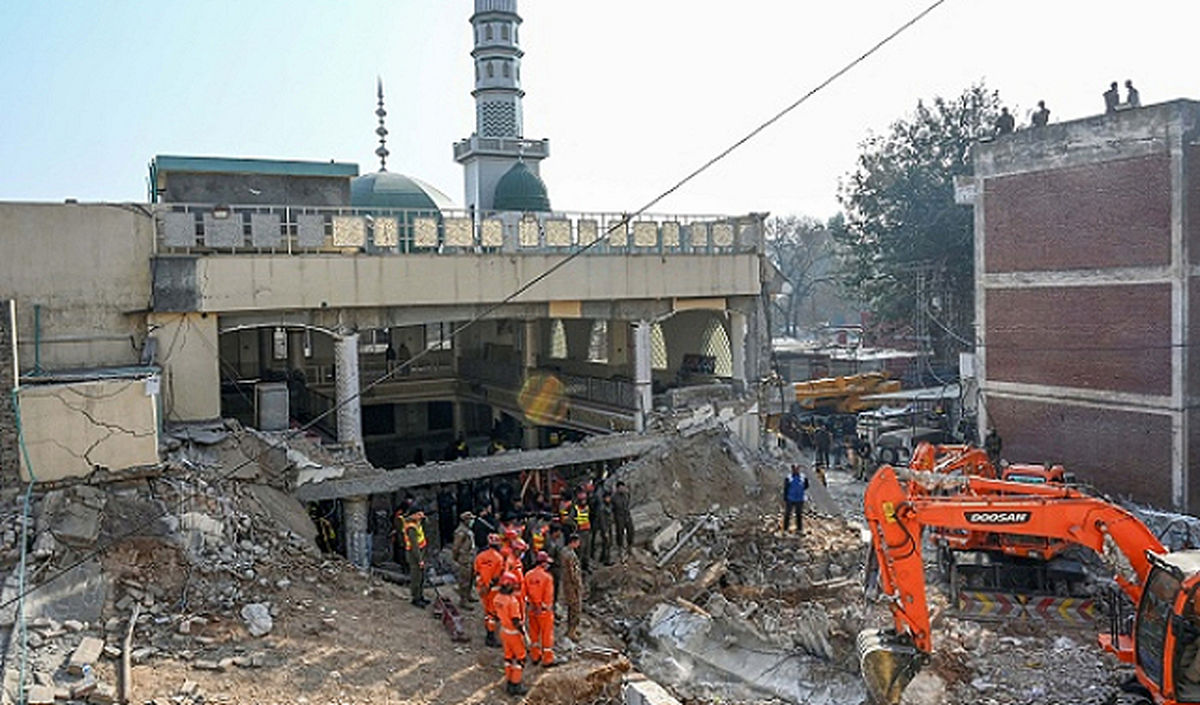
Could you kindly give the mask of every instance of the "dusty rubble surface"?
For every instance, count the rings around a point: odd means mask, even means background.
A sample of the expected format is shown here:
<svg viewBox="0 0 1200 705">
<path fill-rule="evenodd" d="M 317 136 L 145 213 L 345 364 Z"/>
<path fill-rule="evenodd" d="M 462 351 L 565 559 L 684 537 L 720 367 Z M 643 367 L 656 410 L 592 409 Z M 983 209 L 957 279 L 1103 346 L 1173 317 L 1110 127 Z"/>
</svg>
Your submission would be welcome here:
<svg viewBox="0 0 1200 705">
<path fill-rule="evenodd" d="M 723 433 L 707 433 L 679 442 L 624 469 L 636 496 L 655 508 L 640 515 L 655 553 L 637 551 L 618 567 L 598 569 L 592 577 L 592 612 L 597 625 L 624 642 L 637 667 L 671 688 L 686 703 L 864 703 L 853 642 L 858 629 L 890 625 L 887 607 L 864 596 L 863 578 L 866 550 L 861 537 L 863 484 L 842 471 L 828 473 L 829 494 L 840 506 L 841 516 L 809 514 L 803 539 L 780 533 L 779 495 L 785 467 L 797 457 L 751 452 Z M 905 702 L 915 705 L 1002 705 L 1013 703 L 1134 703 L 1118 687 L 1132 673 L 1098 648 L 1095 629 L 1025 624 L 983 624 L 944 616 L 934 618 L 934 660 L 905 693 Z M 931 561 L 928 568 L 931 604 L 939 614 L 947 604 Z M 661 569 L 657 564 L 691 528 L 700 528 Z M 664 531 L 672 538 L 655 546 Z"/>
<path fill-rule="evenodd" d="M 405 589 L 359 573 L 341 558 L 321 555 L 314 543 L 315 532 L 302 507 L 287 494 L 296 478 L 297 459 L 235 426 L 230 433 L 210 433 L 200 442 L 173 443 L 167 463 L 132 480 L 57 488 L 37 498 L 33 513 L 30 584 L 44 583 L 26 600 L 26 686 L 32 702 L 107 703 L 115 699 L 130 617 L 137 615 L 129 650 L 132 667 L 130 702 L 184 705 L 191 703 L 490 703 L 502 701 L 503 658 L 501 650 L 482 647 L 480 634 L 466 644 L 453 643 L 430 612 L 409 606 Z M 606 702 L 630 664 L 616 652 L 582 650 L 574 661 L 554 670 L 530 669 L 531 701 L 548 705 L 584 700 Z M 0 516 L 0 561 L 13 568 L 21 523 L 14 499 Z M 19 630 L 14 629 L 6 657 L 5 702 L 18 702 L 22 652 Z M 85 659 L 91 675 L 71 666 L 93 644 L 97 649 Z M 3 602 L 18 594 L 14 578 L 6 582 Z M 469 632 L 482 631 L 476 612 L 467 614 Z M 14 625 L 15 609 L 3 615 L 6 629 Z"/>
<path fill-rule="evenodd" d="M 405 589 L 356 572 L 340 558 L 316 550 L 313 525 L 289 494 L 299 479 L 362 471 L 355 459 L 306 441 L 284 447 L 232 425 L 173 442 L 161 468 L 56 489 L 37 495 L 31 523 L 30 583 L 43 585 L 26 601 L 27 685 L 41 686 L 36 695 L 61 703 L 112 702 L 131 614 L 138 613 L 129 650 L 133 677 L 131 702 L 181 705 L 202 703 L 501 703 L 502 653 L 482 646 L 479 611 L 465 614 L 471 644 L 454 644 L 427 612 L 408 606 Z M 780 532 L 779 500 L 785 466 L 809 458 L 754 452 L 717 427 L 681 436 L 617 472 L 632 488 L 639 545 L 631 554 L 591 572 L 582 644 L 559 644 L 572 663 L 548 672 L 529 668 L 533 689 L 526 702 L 548 705 L 616 702 L 620 680 L 634 667 L 669 687 L 685 704 L 804 702 L 847 705 L 865 702 L 853 646 L 857 630 L 889 624 L 887 609 L 864 596 L 860 483 L 837 471 L 829 473 L 829 493 L 842 511 L 807 515 L 803 537 Z M 1129 674 L 1096 647 L 1095 631 L 979 624 L 941 615 L 934 622 L 935 658 L 905 694 L 909 704 L 1124 703 L 1117 686 Z M 9 495 L 0 509 L 0 566 L 10 572 L 19 556 L 20 499 Z M 22 650 L 14 637 L 6 653 L 5 699 L 16 702 Z M 946 605 L 930 569 L 931 604 L 941 613 Z M 70 664 L 78 650 L 94 669 L 90 679 Z M 0 603 L 18 594 L 12 571 Z M 14 625 L 15 609 L 0 610 L 4 628 Z M 93 557 L 93 550 L 115 541 L 112 549 Z"/>
</svg>

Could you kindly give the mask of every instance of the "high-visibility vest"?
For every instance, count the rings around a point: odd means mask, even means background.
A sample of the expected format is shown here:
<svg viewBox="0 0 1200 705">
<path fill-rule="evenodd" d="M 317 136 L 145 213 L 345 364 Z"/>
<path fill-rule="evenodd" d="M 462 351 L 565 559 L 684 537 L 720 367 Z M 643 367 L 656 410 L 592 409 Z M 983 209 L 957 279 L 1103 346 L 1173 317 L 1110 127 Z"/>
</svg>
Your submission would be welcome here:
<svg viewBox="0 0 1200 705">
<path fill-rule="evenodd" d="M 535 552 L 543 550 L 546 542 L 549 526 L 544 525 L 537 530 L 533 532 L 531 537 L 532 547 Z"/>
<path fill-rule="evenodd" d="M 576 504 L 576 525 L 578 530 L 583 531 L 590 530 L 590 521 L 588 509 L 586 504 Z"/>
<path fill-rule="evenodd" d="M 417 544 L 419 548 L 424 549 L 428 546 L 421 521 L 411 521 L 405 520 L 404 525 L 404 531 L 405 547 L 406 551 L 411 551 L 413 548 L 409 532 L 409 528 L 415 528 L 417 536 Z"/>
</svg>

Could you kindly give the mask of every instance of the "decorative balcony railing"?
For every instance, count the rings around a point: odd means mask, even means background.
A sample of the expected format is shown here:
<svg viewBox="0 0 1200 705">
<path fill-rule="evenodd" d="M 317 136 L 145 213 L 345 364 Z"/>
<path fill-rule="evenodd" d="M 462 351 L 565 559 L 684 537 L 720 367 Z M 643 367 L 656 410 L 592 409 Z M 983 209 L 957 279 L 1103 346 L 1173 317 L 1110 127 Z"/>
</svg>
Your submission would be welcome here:
<svg viewBox="0 0 1200 705">
<path fill-rule="evenodd" d="M 719 254 L 763 252 L 763 216 L 756 214 L 735 217 L 644 214 L 628 220 L 618 213 L 536 213 L 494 212 L 475 217 L 462 210 L 376 209 L 255 205 L 159 204 L 154 206 L 157 253 L 280 254 L 353 253 L 371 255 L 424 254 L 461 255 L 498 252 L 517 254 L 571 253 L 587 247 L 587 254 Z"/>
</svg>

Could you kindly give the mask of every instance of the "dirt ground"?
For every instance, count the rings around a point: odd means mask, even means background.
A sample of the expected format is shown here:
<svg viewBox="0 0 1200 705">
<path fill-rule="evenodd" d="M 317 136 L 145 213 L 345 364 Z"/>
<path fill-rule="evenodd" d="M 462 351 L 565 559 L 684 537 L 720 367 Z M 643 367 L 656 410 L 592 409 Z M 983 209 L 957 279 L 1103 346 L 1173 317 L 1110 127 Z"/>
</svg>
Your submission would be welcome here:
<svg viewBox="0 0 1200 705">
<path fill-rule="evenodd" d="M 164 703 L 183 691 L 186 681 L 194 682 L 205 701 L 268 705 L 298 703 L 372 704 L 475 703 L 513 702 L 503 691 L 503 651 L 482 646 L 480 612 L 467 614 L 471 643 L 453 643 L 429 609 L 416 609 L 408 603 L 406 590 L 341 567 L 310 583 L 302 577 L 275 597 L 278 610 L 273 631 L 263 639 L 251 639 L 241 624 L 213 619 L 189 635 L 174 635 L 180 649 L 192 648 L 198 656 L 203 652 L 262 654 L 264 665 L 258 669 L 231 667 L 222 672 L 196 669 L 197 660 L 159 659 L 134 667 L 132 701 Z M 557 699 L 564 682 L 584 681 L 595 670 L 606 671 L 604 661 L 585 659 L 553 669 L 528 668 L 527 679 L 532 691 L 527 702 L 575 702 Z M 619 666 L 613 662 L 614 678 L 619 680 Z M 602 689 L 597 683 L 592 696 Z"/>
</svg>

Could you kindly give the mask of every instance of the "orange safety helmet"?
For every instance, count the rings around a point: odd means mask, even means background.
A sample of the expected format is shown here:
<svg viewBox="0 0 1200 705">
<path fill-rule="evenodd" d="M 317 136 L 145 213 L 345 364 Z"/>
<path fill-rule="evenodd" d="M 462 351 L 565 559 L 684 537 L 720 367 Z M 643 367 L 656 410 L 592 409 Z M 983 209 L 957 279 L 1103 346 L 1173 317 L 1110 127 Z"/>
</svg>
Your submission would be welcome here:
<svg viewBox="0 0 1200 705">
<path fill-rule="evenodd" d="M 541 564 L 546 564 L 554 562 L 549 554 L 545 551 L 539 551 L 536 555 L 536 563 Z"/>
<path fill-rule="evenodd" d="M 487 535 L 488 545 L 493 547 L 501 545 L 502 541 L 502 537 L 498 534 L 492 533 Z"/>
<path fill-rule="evenodd" d="M 512 548 L 518 552 L 528 550 L 529 546 L 523 539 L 517 538 L 512 544 Z"/>
<path fill-rule="evenodd" d="M 518 538 L 519 534 L 518 530 L 514 527 L 507 527 L 504 532 L 504 538 L 511 541 Z"/>
<path fill-rule="evenodd" d="M 516 574 L 510 571 L 505 571 L 500 578 L 500 585 L 503 586 L 507 585 L 516 586 L 519 582 Z"/>
</svg>

